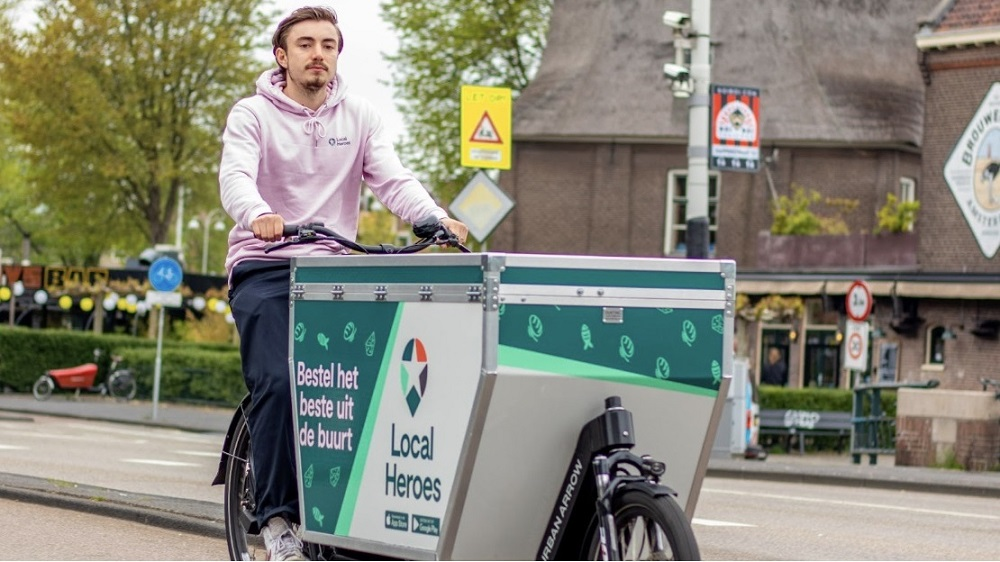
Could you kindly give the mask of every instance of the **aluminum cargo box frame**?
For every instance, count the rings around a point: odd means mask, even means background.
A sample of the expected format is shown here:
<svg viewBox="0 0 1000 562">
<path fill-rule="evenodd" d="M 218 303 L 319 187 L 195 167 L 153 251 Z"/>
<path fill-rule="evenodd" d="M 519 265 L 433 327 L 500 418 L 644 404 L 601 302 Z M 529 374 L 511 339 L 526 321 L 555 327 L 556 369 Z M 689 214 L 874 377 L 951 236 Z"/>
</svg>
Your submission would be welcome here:
<svg viewBox="0 0 1000 562">
<path fill-rule="evenodd" d="M 295 404 L 302 518 L 306 540 L 387 555 L 421 559 L 534 558 L 582 426 L 603 410 L 604 397 L 617 394 L 634 414 L 638 454 L 650 454 L 668 466 L 662 481 L 679 492 L 678 502 L 693 514 L 732 364 L 735 263 L 728 261 L 492 254 L 402 256 L 349 256 L 299 259 L 293 262 L 290 373 Z"/>
</svg>

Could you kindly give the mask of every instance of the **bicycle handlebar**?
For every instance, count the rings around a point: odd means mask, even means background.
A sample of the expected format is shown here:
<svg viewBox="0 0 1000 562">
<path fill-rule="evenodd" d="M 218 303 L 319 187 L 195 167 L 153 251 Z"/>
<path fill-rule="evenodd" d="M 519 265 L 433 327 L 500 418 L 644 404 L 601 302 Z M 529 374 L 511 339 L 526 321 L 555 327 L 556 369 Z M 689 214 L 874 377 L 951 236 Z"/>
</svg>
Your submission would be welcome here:
<svg viewBox="0 0 1000 562">
<path fill-rule="evenodd" d="M 400 254 L 415 253 L 435 245 L 454 247 L 465 253 L 471 252 L 468 248 L 459 242 L 458 238 L 452 233 L 436 218 L 430 217 L 412 225 L 414 234 L 420 238 L 417 242 L 406 246 L 397 246 L 389 244 L 369 245 L 361 244 L 349 239 L 326 227 L 321 223 L 285 224 L 283 230 L 285 241 L 274 244 L 265 249 L 266 253 L 291 245 L 327 240 L 335 242 L 351 250 L 365 254 Z"/>
</svg>

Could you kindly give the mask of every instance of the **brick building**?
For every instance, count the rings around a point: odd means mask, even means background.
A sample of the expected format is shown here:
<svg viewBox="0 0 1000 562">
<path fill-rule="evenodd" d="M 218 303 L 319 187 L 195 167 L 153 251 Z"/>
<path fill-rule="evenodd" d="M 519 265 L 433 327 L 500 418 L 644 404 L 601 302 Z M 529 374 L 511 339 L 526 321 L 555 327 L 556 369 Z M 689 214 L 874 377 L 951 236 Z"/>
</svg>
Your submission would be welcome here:
<svg viewBox="0 0 1000 562">
<path fill-rule="evenodd" d="M 946 389 L 979 389 L 979 377 L 1000 378 L 1000 263 L 995 246 L 1000 243 L 1000 183 L 983 183 L 991 163 L 1000 161 L 1000 107 L 1000 4 L 983 0 L 878 0 L 794 2 L 712 0 L 712 83 L 760 89 L 761 166 L 755 173 L 710 171 L 711 248 L 715 257 L 736 259 L 739 300 L 738 353 L 750 357 L 758 374 L 768 349 L 776 346 L 787 365 L 787 385 L 848 387 L 851 381 L 842 368 L 845 292 L 854 279 L 866 280 L 874 293 L 870 375 L 886 380 L 918 381 L 937 378 Z M 523 252 L 684 257 L 688 108 L 686 100 L 674 98 L 660 67 L 678 59 L 671 30 L 661 23 L 664 10 L 689 11 L 689 2 L 680 0 L 555 0 L 546 51 L 535 79 L 515 103 L 513 169 L 500 175 L 500 184 L 517 205 L 491 239 L 491 250 Z M 842 215 L 850 234 L 806 237 L 770 236 L 772 200 L 792 194 L 795 186 L 856 202 L 856 209 Z M 890 194 L 922 204 L 911 232 L 876 236 L 877 212 Z"/>
</svg>

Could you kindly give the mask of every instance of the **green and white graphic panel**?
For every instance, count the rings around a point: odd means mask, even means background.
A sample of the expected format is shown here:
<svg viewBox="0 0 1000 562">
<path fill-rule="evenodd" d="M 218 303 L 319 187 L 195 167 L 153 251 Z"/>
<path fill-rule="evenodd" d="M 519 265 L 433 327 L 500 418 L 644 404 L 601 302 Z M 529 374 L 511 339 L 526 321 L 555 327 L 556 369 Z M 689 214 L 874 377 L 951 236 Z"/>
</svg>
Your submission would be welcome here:
<svg viewBox="0 0 1000 562">
<path fill-rule="evenodd" d="M 725 318 L 722 309 L 624 308 L 614 322 L 606 322 L 605 308 L 597 306 L 505 305 L 500 310 L 499 364 L 505 367 L 641 385 L 712 396 L 717 392 L 723 374 Z"/>
<path fill-rule="evenodd" d="M 357 369 L 349 417 L 339 423 L 352 431 L 354 449 L 331 449 L 299 439 L 303 522 L 308 532 L 347 537 L 434 552 L 437 546 L 481 372 L 481 346 L 456 345 L 456 341 L 482 341 L 482 307 L 463 303 L 296 302 L 295 322 L 325 323 L 341 327 L 341 340 L 329 359 L 311 358 L 323 364 L 335 361 Z M 297 427 L 318 426 L 320 419 L 302 413 L 334 411 L 338 419 L 343 408 L 334 399 L 345 392 L 338 387 L 301 388 L 296 380 Z M 296 344 L 294 361 L 309 364 L 308 346 Z M 347 341 L 352 334 L 359 346 Z M 336 406 L 326 406 L 325 396 Z"/>
</svg>

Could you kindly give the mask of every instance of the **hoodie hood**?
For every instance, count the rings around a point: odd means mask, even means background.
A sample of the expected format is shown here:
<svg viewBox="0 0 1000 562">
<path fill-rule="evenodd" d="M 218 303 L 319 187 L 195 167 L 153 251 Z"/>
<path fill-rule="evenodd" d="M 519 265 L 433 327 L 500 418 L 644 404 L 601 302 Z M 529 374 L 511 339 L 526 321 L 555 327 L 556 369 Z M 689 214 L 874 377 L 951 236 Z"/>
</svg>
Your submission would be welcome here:
<svg viewBox="0 0 1000 562">
<path fill-rule="evenodd" d="M 263 72 L 256 81 L 257 93 L 269 99 L 279 108 L 284 111 L 300 115 L 319 115 L 329 108 L 335 107 L 346 97 L 347 85 L 343 78 L 339 73 L 327 85 L 328 96 L 326 102 L 314 113 L 308 108 L 293 100 L 285 94 L 283 90 L 286 84 L 286 75 L 284 69 L 276 68 Z"/>
</svg>

